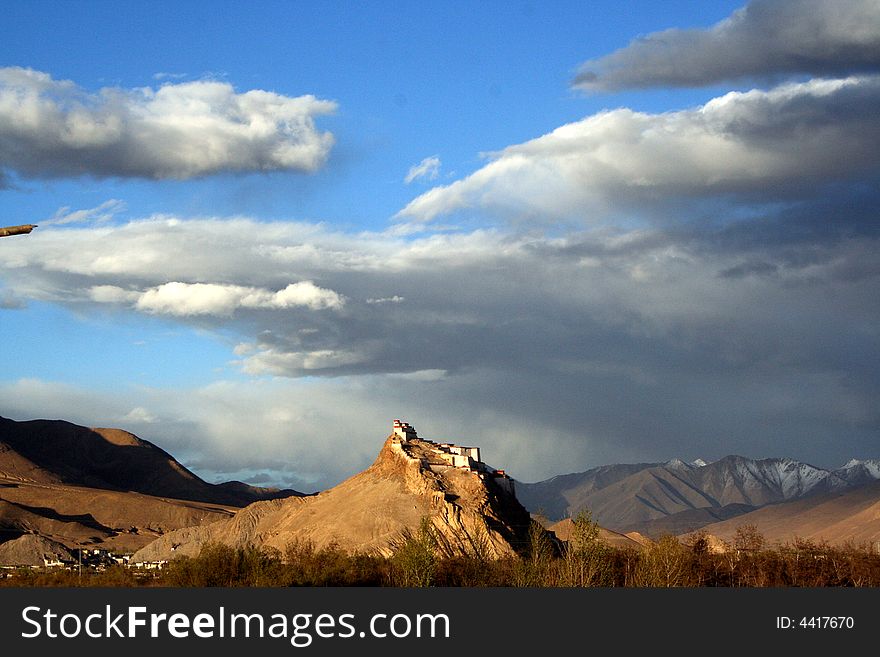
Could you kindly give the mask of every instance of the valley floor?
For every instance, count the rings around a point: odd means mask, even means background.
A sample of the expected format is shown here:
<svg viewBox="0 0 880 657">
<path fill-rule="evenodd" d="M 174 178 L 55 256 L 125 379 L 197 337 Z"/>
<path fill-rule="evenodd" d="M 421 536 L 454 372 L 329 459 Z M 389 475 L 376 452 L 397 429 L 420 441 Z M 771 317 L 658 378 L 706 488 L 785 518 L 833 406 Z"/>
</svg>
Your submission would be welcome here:
<svg viewBox="0 0 880 657">
<path fill-rule="evenodd" d="M 426 586 L 469 587 L 791 587 L 880 587 L 880 555 L 862 547 L 834 547 L 803 540 L 770 549 L 744 545 L 724 554 L 713 554 L 699 538 L 689 545 L 669 536 L 640 550 L 614 548 L 598 541 L 562 550 L 540 537 L 519 556 L 490 560 L 473 557 L 437 558 L 431 549 L 429 536 L 414 536 L 392 557 L 352 555 L 334 546 L 318 549 L 306 543 L 291 544 L 284 553 L 268 548 L 234 548 L 217 544 L 205 545 L 197 556 L 175 559 L 160 571 L 114 566 L 104 569 L 24 569 L 0 571 L 0 586 L 31 587 L 136 587 L 140 586 L 211 587 L 369 586 L 415 587 Z"/>
</svg>

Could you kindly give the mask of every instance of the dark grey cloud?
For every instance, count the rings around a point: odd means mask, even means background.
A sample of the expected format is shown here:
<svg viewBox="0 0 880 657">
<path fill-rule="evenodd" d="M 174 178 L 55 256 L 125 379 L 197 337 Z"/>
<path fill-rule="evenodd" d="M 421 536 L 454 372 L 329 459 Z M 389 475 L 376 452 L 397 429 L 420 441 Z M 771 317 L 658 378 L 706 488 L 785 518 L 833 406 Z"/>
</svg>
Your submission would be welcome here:
<svg viewBox="0 0 880 657">
<path fill-rule="evenodd" d="M 572 83 L 575 88 L 602 91 L 660 86 L 702 86 L 724 81 L 746 78 L 776 78 L 798 74 L 817 76 L 836 76 L 880 70 L 880 5 L 874 0 L 755 0 L 709 29 L 673 29 L 652 33 L 611 54 L 585 62 Z"/>
<path fill-rule="evenodd" d="M 257 172 L 282 170 L 312 172 L 322 167 L 334 142 L 332 134 L 317 130 L 314 118 L 335 111 L 335 103 L 310 96 L 290 97 L 258 89 L 238 94 L 228 82 L 202 81 L 163 85 L 157 88 L 124 89 L 106 88 L 92 94 L 69 81 L 54 80 L 48 73 L 10 66 L 0 69 L 0 189 L 4 186 L 3 168 L 24 177 L 65 177 L 76 176 L 186 179 L 224 172 Z"/>
</svg>

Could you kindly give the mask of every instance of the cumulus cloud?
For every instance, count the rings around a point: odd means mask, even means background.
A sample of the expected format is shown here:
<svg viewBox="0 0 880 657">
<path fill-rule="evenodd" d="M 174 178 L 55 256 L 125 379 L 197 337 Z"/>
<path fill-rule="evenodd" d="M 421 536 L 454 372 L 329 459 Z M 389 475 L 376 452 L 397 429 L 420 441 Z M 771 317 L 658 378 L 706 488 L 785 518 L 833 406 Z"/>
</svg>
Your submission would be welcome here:
<svg viewBox="0 0 880 657">
<path fill-rule="evenodd" d="M 737 195 L 758 198 L 783 199 L 818 184 L 876 173 L 880 164 L 880 121 L 875 110 L 880 102 L 880 76 L 865 76 L 787 84 L 768 91 L 731 92 L 696 108 L 657 114 L 621 109 L 606 111 L 560 127 L 548 134 L 493 154 L 490 162 L 466 178 L 434 188 L 412 200 L 399 214 L 400 218 L 422 221 L 463 209 L 482 209 L 509 217 L 600 221 L 608 212 L 690 198 L 695 199 Z"/>
<path fill-rule="evenodd" d="M 436 156 L 431 156 L 425 158 L 418 164 L 411 167 L 404 179 L 405 184 L 409 184 L 415 180 L 419 179 L 434 180 L 438 178 L 441 165 L 440 157 Z"/>
<path fill-rule="evenodd" d="M 301 281 L 276 292 L 260 288 L 221 284 L 169 282 L 140 292 L 109 285 L 99 285 L 89 288 L 89 298 L 100 303 L 132 303 L 136 309 L 149 313 L 181 316 L 202 315 L 213 315 L 230 316 L 237 308 L 264 309 L 282 309 L 301 306 L 316 310 L 328 308 L 339 309 L 344 305 L 344 298 L 332 290 L 321 288 L 310 281 Z"/>
<path fill-rule="evenodd" d="M 17 67 L 0 68 L 0 167 L 27 177 L 62 177 L 86 175 L 97 177 L 132 177 L 154 179 L 185 179 L 224 172 L 251 172 L 285 170 L 312 172 L 322 167 L 334 142 L 332 134 L 316 129 L 315 118 L 333 112 L 337 104 L 308 95 L 293 97 L 259 89 L 238 93 L 227 82 L 197 81 L 134 89 L 105 88 L 93 93 L 81 88 L 71 81 L 55 80 L 48 73 Z"/>
<path fill-rule="evenodd" d="M 656 86 L 702 86 L 726 80 L 798 74 L 818 76 L 834 76 L 878 70 L 880 66 L 880 7 L 875 0 L 753 0 L 747 6 L 708 29 L 673 29 L 652 33 L 611 54 L 583 63 L 572 85 L 585 90 L 605 91 Z"/>
</svg>

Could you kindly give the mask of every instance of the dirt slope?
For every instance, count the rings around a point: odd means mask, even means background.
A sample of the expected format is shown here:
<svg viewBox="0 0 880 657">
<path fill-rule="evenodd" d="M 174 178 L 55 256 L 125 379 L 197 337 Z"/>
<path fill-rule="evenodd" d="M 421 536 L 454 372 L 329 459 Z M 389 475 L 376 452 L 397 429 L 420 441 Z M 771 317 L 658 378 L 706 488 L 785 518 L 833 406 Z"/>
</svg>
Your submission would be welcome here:
<svg viewBox="0 0 880 657">
<path fill-rule="evenodd" d="M 598 538 L 601 542 L 612 547 L 623 549 L 629 548 L 637 550 L 643 548 L 646 543 L 643 536 L 641 541 L 637 540 L 633 537 L 622 534 L 600 527 Z M 555 533 L 556 537 L 563 541 L 569 541 L 573 527 L 573 523 L 570 518 L 566 518 L 551 525 L 548 529 Z"/>
<path fill-rule="evenodd" d="M 42 566 L 48 561 L 74 561 L 73 555 L 64 545 L 35 534 L 26 534 L 16 539 L 0 544 L 0 564 L 22 566 Z"/>
</svg>

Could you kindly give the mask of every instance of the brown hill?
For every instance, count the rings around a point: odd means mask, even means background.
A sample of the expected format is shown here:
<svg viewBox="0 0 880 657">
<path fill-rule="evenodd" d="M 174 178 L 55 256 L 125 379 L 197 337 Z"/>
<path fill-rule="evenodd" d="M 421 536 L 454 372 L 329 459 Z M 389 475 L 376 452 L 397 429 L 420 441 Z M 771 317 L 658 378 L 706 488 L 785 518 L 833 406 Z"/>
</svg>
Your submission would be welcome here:
<svg viewBox="0 0 880 657">
<path fill-rule="evenodd" d="M 7 480 L 70 485 L 121 491 L 129 491 L 158 496 L 241 507 L 258 500 L 302 494 L 291 490 L 259 489 L 240 482 L 210 484 L 189 471 L 169 454 L 152 443 L 120 429 L 88 428 L 58 420 L 37 420 L 18 422 L 0 417 L 0 476 Z"/>
<path fill-rule="evenodd" d="M 621 549 L 641 549 L 651 542 L 646 539 L 634 531 L 632 536 L 622 534 L 600 527 L 598 538 L 601 542 L 609 546 Z M 570 538 L 573 526 L 573 522 L 570 518 L 566 518 L 551 525 L 548 529 L 553 532 L 559 540 L 567 542 Z"/>
<path fill-rule="evenodd" d="M 391 555 L 408 532 L 417 532 L 423 517 L 429 520 L 438 538 L 440 551 L 448 555 L 478 553 L 490 558 L 512 554 L 525 544 L 530 516 L 492 469 L 480 462 L 472 463 L 473 467 L 453 467 L 441 458 L 442 446 L 417 438 L 401 441 L 392 436 L 387 439 L 374 463 L 370 467 L 333 488 L 314 496 L 259 502 L 242 509 L 231 519 L 167 534 L 134 555 L 134 561 L 150 561 L 197 553 L 201 545 L 213 541 L 235 546 L 252 544 L 283 549 L 293 541 L 309 540 L 317 547 L 335 543 L 347 550 Z"/>
<path fill-rule="evenodd" d="M 0 564 L 22 566 L 42 566 L 52 562 L 73 561 L 74 557 L 64 545 L 35 534 L 26 534 L 16 539 L 0 544 Z"/>
<path fill-rule="evenodd" d="M 0 480 L 0 543 L 27 533 L 36 533 L 72 548 L 86 545 L 124 552 L 133 552 L 166 532 L 185 527 L 227 518 L 233 514 L 234 507 L 157 497 L 140 494 L 57 484 L 38 484 Z"/>
<path fill-rule="evenodd" d="M 730 504 L 722 506 L 689 509 L 655 519 L 629 525 L 629 529 L 656 539 L 664 535 L 680 535 L 695 531 L 707 525 L 737 517 L 755 510 L 756 507 L 744 504 Z"/>
<path fill-rule="evenodd" d="M 817 496 L 791 502 L 769 505 L 747 514 L 725 521 L 704 526 L 703 530 L 729 542 L 734 538 L 737 528 L 743 525 L 755 525 L 769 543 L 784 543 L 799 538 L 839 545 L 849 542 L 856 544 L 880 542 L 880 482 L 874 482 L 846 492 Z"/>
<path fill-rule="evenodd" d="M 36 420 L 20 423 L 0 417 L 0 544 L 33 532 L 71 548 L 86 545 L 127 552 L 137 550 L 168 531 L 228 518 L 239 508 L 256 500 L 300 494 L 295 492 L 256 488 L 240 482 L 209 484 L 188 470 L 167 453 L 151 443 L 120 429 L 91 429 L 61 421 Z"/>
</svg>

